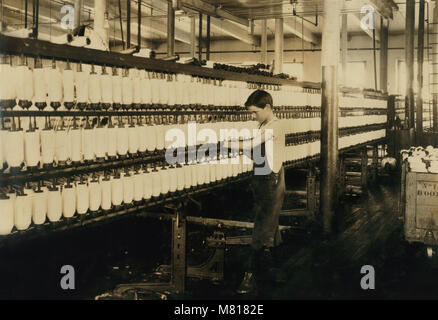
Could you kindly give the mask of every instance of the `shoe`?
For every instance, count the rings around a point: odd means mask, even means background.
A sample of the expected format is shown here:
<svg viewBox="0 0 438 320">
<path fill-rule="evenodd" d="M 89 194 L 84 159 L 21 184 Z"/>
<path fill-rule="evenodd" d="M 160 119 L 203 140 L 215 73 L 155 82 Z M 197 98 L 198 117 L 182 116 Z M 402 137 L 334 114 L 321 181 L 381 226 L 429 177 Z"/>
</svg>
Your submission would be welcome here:
<svg viewBox="0 0 438 320">
<path fill-rule="evenodd" d="M 239 294 L 254 294 L 256 291 L 256 282 L 253 273 L 245 272 L 244 278 L 239 287 L 236 291 Z"/>
</svg>

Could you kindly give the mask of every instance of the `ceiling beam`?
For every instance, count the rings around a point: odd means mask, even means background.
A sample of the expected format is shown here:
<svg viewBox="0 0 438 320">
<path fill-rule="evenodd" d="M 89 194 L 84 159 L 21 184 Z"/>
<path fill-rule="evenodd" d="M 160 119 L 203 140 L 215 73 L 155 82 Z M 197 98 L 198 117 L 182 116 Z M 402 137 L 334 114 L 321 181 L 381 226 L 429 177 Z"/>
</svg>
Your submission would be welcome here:
<svg viewBox="0 0 438 320">
<path fill-rule="evenodd" d="M 284 21 L 284 27 L 285 31 L 291 32 L 291 33 L 307 42 L 317 45 L 320 44 L 320 39 L 309 29 L 304 25 L 303 27 L 302 25 L 302 21 L 300 18 L 296 17 L 293 17 L 289 18 L 285 18 Z"/>
<path fill-rule="evenodd" d="M 211 4 L 205 2 L 201 0 L 178 0 L 178 8 L 187 8 L 202 12 L 213 17 L 226 19 L 248 27 L 249 27 L 249 20 L 241 18 L 233 15 L 227 11 L 221 8 Z"/>
<path fill-rule="evenodd" d="M 254 36 L 248 33 L 247 29 L 243 29 L 238 25 L 230 21 L 223 19 L 211 18 L 211 26 L 215 29 L 235 38 L 245 43 L 249 44 L 253 46 L 260 46 L 260 41 L 259 37 Z"/>
</svg>

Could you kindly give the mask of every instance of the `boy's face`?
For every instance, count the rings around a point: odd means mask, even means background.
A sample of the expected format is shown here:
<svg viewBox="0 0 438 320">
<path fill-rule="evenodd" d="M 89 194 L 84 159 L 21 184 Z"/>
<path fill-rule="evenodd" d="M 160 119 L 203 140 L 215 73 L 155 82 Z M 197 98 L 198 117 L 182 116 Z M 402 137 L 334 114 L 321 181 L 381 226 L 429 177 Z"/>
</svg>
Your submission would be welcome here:
<svg viewBox="0 0 438 320">
<path fill-rule="evenodd" d="M 254 106 L 249 106 L 248 109 L 252 114 L 253 119 L 259 122 L 259 124 L 261 124 L 265 122 L 267 120 L 270 113 L 271 112 L 272 112 L 271 108 L 268 104 L 264 109 Z"/>
</svg>

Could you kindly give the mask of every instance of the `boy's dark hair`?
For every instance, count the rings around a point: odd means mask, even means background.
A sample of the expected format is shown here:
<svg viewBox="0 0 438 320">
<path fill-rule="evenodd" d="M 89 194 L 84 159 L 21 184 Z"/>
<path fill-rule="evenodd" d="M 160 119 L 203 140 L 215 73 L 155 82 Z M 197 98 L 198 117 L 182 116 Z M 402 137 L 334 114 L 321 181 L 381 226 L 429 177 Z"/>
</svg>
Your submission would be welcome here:
<svg viewBox="0 0 438 320">
<path fill-rule="evenodd" d="M 259 108 L 264 109 L 268 103 L 272 108 L 273 104 L 273 99 L 271 95 L 267 92 L 262 90 L 257 90 L 251 94 L 248 98 L 245 104 L 245 107 L 254 106 L 258 107 Z"/>
</svg>

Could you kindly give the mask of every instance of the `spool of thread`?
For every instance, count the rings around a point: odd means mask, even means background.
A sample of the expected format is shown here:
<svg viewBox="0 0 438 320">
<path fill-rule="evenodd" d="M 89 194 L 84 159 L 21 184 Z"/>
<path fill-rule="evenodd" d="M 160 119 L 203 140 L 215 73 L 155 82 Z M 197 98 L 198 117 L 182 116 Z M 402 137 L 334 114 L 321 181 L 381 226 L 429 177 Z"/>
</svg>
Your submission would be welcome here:
<svg viewBox="0 0 438 320">
<path fill-rule="evenodd" d="M 83 138 L 82 143 L 83 141 L 83 147 L 82 147 L 84 159 L 90 161 L 94 159 L 95 152 L 96 148 L 95 139 L 95 130 L 92 128 L 85 128 L 83 131 Z"/>
<path fill-rule="evenodd" d="M 58 187 L 50 189 L 49 189 L 47 198 L 48 204 L 47 216 L 50 222 L 55 222 L 59 221 L 62 215 L 62 198 L 61 193 Z"/>
<path fill-rule="evenodd" d="M 101 82 L 101 75 L 95 73 L 91 73 L 89 79 L 89 92 L 88 94 L 90 103 L 95 104 L 97 104 L 101 102 L 102 95 Z"/>
<path fill-rule="evenodd" d="M 24 150 L 26 166 L 30 167 L 37 167 L 40 160 L 40 133 L 37 131 L 28 131 L 24 133 L 24 141 L 25 151 Z"/>
<path fill-rule="evenodd" d="M 50 68 L 46 68 L 45 71 L 45 75 L 46 83 L 48 91 L 49 102 L 56 102 L 60 103 L 61 102 L 63 98 L 62 77 L 61 72 L 57 69 Z"/>
<path fill-rule="evenodd" d="M 88 72 L 83 71 L 81 72 L 76 72 L 75 75 L 75 81 L 76 91 L 77 103 L 88 103 L 89 93 L 89 76 L 90 76 Z"/>
<path fill-rule="evenodd" d="M 0 170 L 3 170 L 4 164 L 6 161 L 6 154 L 5 152 L 7 140 L 7 131 L 3 130 L 0 130 Z"/>
<path fill-rule="evenodd" d="M 102 201 L 102 195 L 101 186 L 98 180 L 94 180 L 96 181 L 91 181 L 89 184 L 89 208 L 91 212 L 95 212 L 98 211 L 101 205 Z"/>
<path fill-rule="evenodd" d="M 9 131 L 6 142 L 7 147 L 6 148 L 6 160 L 9 166 L 13 168 L 20 168 L 22 163 L 24 160 L 24 136 L 22 130 L 16 131 Z"/>
<path fill-rule="evenodd" d="M 108 139 L 108 134 L 107 136 L 108 129 L 104 127 L 99 127 L 95 129 L 96 146 L 95 144 L 96 149 L 95 150 L 96 158 L 101 159 L 105 158 L 106 154 L 109 150 L 108 145 L 109 144 Z"/>
<path fill-rule="evenodd" d="M 183 191 L 185 186 L 185 174 L 184 167 L 178 165 L 175 170 L 176 173 L 175 174 L 177 178 L 177 190 L 179 191 Z"/>
<path fill-rule="evenodd" d="M 35 191 L 32 198 L 32 219 L 34 224 L 39 225 L 43 224 L 46 220 L 47 213 L 48 207 L 48 192 L 47 188 L 42 188 L 40 189 Z"/>
<path fill-rule="evenodd" d="M 122 80 L 122 104 L 130 106 L 133 102 L 133 81 L 131 78 L 127 77 L 123 77 Z"/>
<path fill-rule="evenodd" d="M 146 200 L 148 200 L 152 197 L 153 191 L 153 180 L 152 176 L 149 172 L 145 171 L 142 175 L 144 192 L 143 194 L 143 198 Z"/>
<path fill-rule="evenodd" d="M 161 178 L 160 171 L 156 169 L 155 169 L 151 172 L 152 182 L 152 188 L 153 186 L 152 192 L 152 196 L 155 197 L 159 197 L 161 192 Z"/>
<path fill-rule="evenodd" d="M 132 79 L 133 85 L 133 103 L 136 104 L 140 105 L 142 102 L 142 82 L 138 75 L 136 77 Z"/>
<path fill-rule="evenodd" d="M 101 206 L 103 210 L 107 211 L 111 209 L 111 180 L 108 178 L 103 178 L 101 182 Z"/>
<path fill-rule="evenodd" d="M 74 185 L 67 185 L 63 187 L 62 194 L 63 211 L 63 215 L 65 218 L 69 218 L 73 217 L 76 211 L 76 191 Z"/>
<path fill-rule="evenodd" d="M 200 162 L 195 165 L 196 166 L 197 184 L 199 185 L 203 185 L 205 182 L 205 164 Z"/>
<path fill-rule="evenodd" d="M 125 174 L 124 173 L 123 180 L 123 200 L 124 204 L 130 204 L 133 202 L 134 196 L 134 185 L 133 176 Z"/>
<path fill-rule="evenodd" d="M 210 178 L 210 183 L 213 183 L 217 181 L 216 172 L 216 161 L 212 161 L 207 165 L 209 166 Z"/>
<path fill-rule="evenodd" d="M 157 142 L 156 131 L 155 126 L 151 126 L 150 125 L 146 126 L 147 147 L 147 151 L 152 152 L 156 150 Z"/>
<path fill-rule="evenodd" d="M 14 85 L 16 89 L 16 97 L 19 101 L 21 100 L 23 101 L 28 99 L 26 99 L 25 88 L 25 81 L 27 66 L 23 65 L 14 68 L 14 72 L 17 78 L 17 82 Z M 8 80 L 11 81 L 11 79 Z"/>
<path fill-rule="evenodd" d="M 170 186 L 170 174 L 168 168 L 163 168 L 158 172 L 160 172 L 161 188 L 161 194 L 166 195 L 168 192 L 169 194 Z"/>
<path fill-rule="evenodd" d="M 147 135 L 146 137 L 147 131 L 147 126 L 143 125 L 138 125 L 136 128 L 138 143 L 138 151 L 142 153 L 146 152 L 147 148 Z"/>
<path fill-rule="evenodd" d="M 80 216 L 88 212 L 90 200 L 89 197 L 89 190 L 88 186 L 86 182 L 79 182 L 76 187 L 76 202 L 77 212 Z"/>
<path fill-rule="evenodd" d="M 151 82 L 149 78 L 148 79 L 147 74 L 145 74 L 143 79 L 141 81 L 142 104 L 150 104 L 152 103 L 151 90 Z"/>
<path fill-rule="evenodd" d="M 45 78 L 45 73 L 44 69 L 40 68 L 35 68 L 33 71 L 33 75 L 34 93 L 35 103 L 45 103 L 47 99 L 47 88 Z"/>
<path fill-rule="evenodd" d="M 124 156 L 128 153 L 129 145 L 129 135 L 128 130 L 125 126 L 121 127 L 119 126 L 117 129 L 117 151 L 118 155 Z"/>
<path fill-rule="evenodd" d="M 82 158 L 82 133 L 80 129 L 71 129 L 69 132 L 70 141 L 71 147 L 71 160 L 74 162 L 80 162 Z"/>
<path fill-rule="evenodd" d="M 112 203 L 114 206 L 118 206 L 122 204 L 124 196 L 123 183 L 123 181 L 121 177 L 115 177 L 111 182 L 111 197 Z"/>
<path fill-rule="evenodd" d="M 63 85 L 63 89 L 64 99 L 65 102 L 73 102 L 74 100 L 74 71 L 72 70 L 64 70 L 62 75 L 63 77 L 62 81 Z"/>
<path fill-rule="evenodd" d="M 0 100 L 10 100 L 15 99 L 16 95 L 16 92 L 15 83 L 11 81 L 11 78 L 14 73 L 11 66 L 8 64 L 0 64 L 0 74 L 2 75 L 0 81 Z"/>
<path fill-rule="evenodd" d="M 128 130 L 128 134 L 129 152 L 131 154 L 136 154 L 138 151 L 139 144 L 138 135 L 138 131 L 136 126 L 129 126 L 127 130 Z"/>
<path fill-rule="evenodd" d="M 188 164 L 187 164 L 183 166 L 184 174 L 184 188 L 189 190 L 192 184 L 191 170 L 191 166 Z"/>
<path fill-rule="evenodd" d="M 228 161 L 227 168 L 226 177 L 229 178 L 233 176 L 233 159 L 232 157 L 228 157 Z"/>
<path fill-rule="evenodd" d="M 109 157 L 116 157 L 117 155 L 117 132 L 118 128 L 116 127 L 108 127 L 107 132 L 107 138 L 108 146 L 107 153 Z"/>
<path fill-rule="evenodd" d="M 158 79 L 153 78 L 150 82 L 151 86 L 151 100 L 152 104 L 159 104 L 160 102 L 160 83 Z"/>
<path fill-rule="evenodd" d="M 41 146 L 42 160 L 43 164 L 52 164 L 54 160 L 55 154 L 56 143 L 55 140 L 55 134 L 54 130 L 50 129 L 45 129 L 41 131 Z"/>
<path fill-rule="evenodd" d="M 170 167 L 166 170 L 168 170 L 169 178 L 169 192 L 172 193 L 177 191 L 178 185 L 178 179 L 177 172 L 176 168 L 172 167 Z"/>
<path fill-rule="evenodd" d="M 191 172 L 191 185 L 192 187 L 196 187 L 198 185 L 198 181 L 199 181 L 197 176 L 198 172 L 198 165 L 196 163 L 192 163 L 190 164 Z"/>
<path fill-rule="evenodd" d="M 30 197 L 26 194 L 18 194 L 15 201 L 14 216 L 14 223 L 16 228 L 20 231 L 25 230 L 30 226 L 32 214 L 32 206 Z"/>
<path fill-rule="evenodd" d="M 205 184 L 209 184 L 211 183 L 210 174 L 210 165 L 207 160 L 206 161 L 203 165 L 204 166 L 204 170 Z"/>
<path fill-rule="evenodd" d="M 118 75 L 114 75 L 113 77 L 112 75 L 112 95 L 113 103 L 119 104 L 122 103 L 122 77 Z"/>
<path fill-rule="evenodd" d="M 138 172 L 133 175 L 134 184 L 134 201 L 138 202 L 142 200 L 143 199 L 144 191 L 143 179 L 142 172 Z"/>
<path fill-rule="evenodd" d="M 100 77 L 100 81 L 101 81 L 100 85 L 101 91 L 101 97 L 102 103 L 107 104 L 112 104 L 113 102 L 113 83 L 112 76 L 108 74 L 102 74 Z"/>
<path fill-rule="evenodd" d="M 67 132 L 66 130 L 59 130 L 55 132 L 55 155 L 57 160 L 60 161 L 64 162 L 72 156 L 68 153 L 71 148 L 69 146 L 69 141 L 68 137 Z"/>
<path fill-rule="evenodd" d="M 2 236 L 10 234 L 14 226 L 14 203 L 13 199 L 12 199 L 6 195 L 1 194 L 0 197 L 0 235 Z"/>
<path fill-rule="evenodd" d="M 155 130 L 156 140 L 156 149 L 160 151 L 164 149 L 165 145 L 165 126 L 163 125 L 156 125 L 158 126 L 154 126 Z"/>
<path fill-rule="evenodd" d="M 169 99 L 169 82 L 166 81 L 168 80 L 162 79 L 160 80 L 159 81 L 159 103 L 163 105 L 168 105 Z"/>
<path fill-rule="evenodd" d="M 167 82 L 168 90 L 168 103 L 166 103 L 170 106 L 174 106 L 176 103 L 176 96 L 177 94 L 176 89 L 176 85 L 174 81 L 169 81 Z"/>
</svg>

